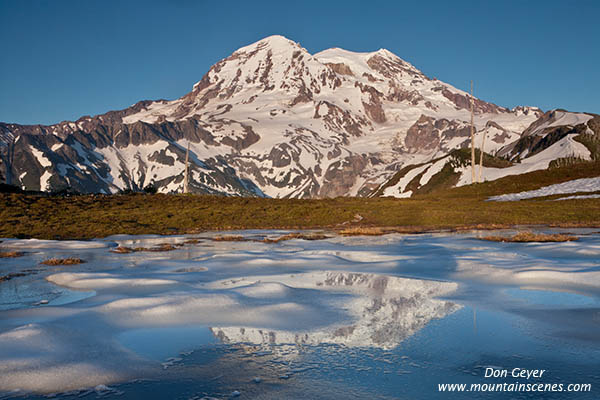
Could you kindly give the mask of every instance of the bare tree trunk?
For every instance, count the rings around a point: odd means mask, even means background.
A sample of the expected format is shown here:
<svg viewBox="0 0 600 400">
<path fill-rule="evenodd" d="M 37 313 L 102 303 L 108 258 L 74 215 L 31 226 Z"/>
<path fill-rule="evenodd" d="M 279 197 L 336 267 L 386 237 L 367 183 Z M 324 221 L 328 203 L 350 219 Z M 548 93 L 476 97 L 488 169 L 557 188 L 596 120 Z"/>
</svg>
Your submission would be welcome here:
<svg viewBox="0 0 600 400">
<path fill-rule="evenodd" d="M 473 81 L 471 81 L 471 155 L 472 183 L 475 183 L 476 176 L 475 169 L 475 141 L 474 118 L 474 110 L 473 87 Z"/>
<path fill-rule="evenodd" d="M 480 150 L 480 162 L 479 173 L 479 177 L 478 181 L 481 182 L 482 182 L 483 163 L 484 149 L 486 136 L 486 132 L 484 130 L 483 135 L 482 142 Z"/>
<path fill-rule="evenodd" d="M 188 176 L 189 172 L 189 140 L 188 143 L 186 154 L 185 164 L 184 181 L 184 185 L 183 192 L 188 194 L 189 190 L 189 180 Z"/>
<path fill-rule="evenodd" d="M 1 157 L 0 164 L 4 162 L 4 167 L 5 173 L 4 180 L 7 185 L 12 185 L 12 168 L 13 166 L 15 138 L 14 137 L 6 143 L 6 153 L 4 158 L 0 152 L 0 159 Z"/>
</svg>

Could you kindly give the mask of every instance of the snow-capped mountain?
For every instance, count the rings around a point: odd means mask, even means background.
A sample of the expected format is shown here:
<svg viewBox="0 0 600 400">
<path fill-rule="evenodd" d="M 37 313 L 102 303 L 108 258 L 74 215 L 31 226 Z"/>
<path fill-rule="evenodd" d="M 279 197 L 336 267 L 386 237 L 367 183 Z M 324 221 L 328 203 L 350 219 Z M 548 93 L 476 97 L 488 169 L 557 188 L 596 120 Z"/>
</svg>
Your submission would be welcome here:
<svg viewBox="0 0 600 400">
<path fill-rule="evenodd" d="M 141 101 L 126 109 L 49 126 L 0 123 L 0 137 L 3 172 L 9 182 L 27 189 L 56 191 L 69 188 L 81 192 L 116 192 L 122 189 L 140 189 L 148 185 L 155 185 L 160 192 L 182 192 L 185 154 L 189 142 L 190 150 L 190 188 L 193 192 L 276 197 L 321 197 L 369 195 L 405 165 L 426 163 L 446 155 L 454 149 L 466 146 L 470 133 L 470 98 L 468 94 L 450 85 L 426 76 L 412 65 L 386 50 L 358 53 L 335 48 L 312 55 L 298 44 L 281 36 L 272 36 L 240 49 L 215 64 L 193 88 L 191 92 L 176 100 Z M 486 152 L 501 151 L 512 154 L 521 148 L 516 143 L 533 130 L 543 113 L 538 108 L 518 107 L 510 110 L 475 98 L 475 125 L 479 135 L 487 134 Z"/>
</svg>

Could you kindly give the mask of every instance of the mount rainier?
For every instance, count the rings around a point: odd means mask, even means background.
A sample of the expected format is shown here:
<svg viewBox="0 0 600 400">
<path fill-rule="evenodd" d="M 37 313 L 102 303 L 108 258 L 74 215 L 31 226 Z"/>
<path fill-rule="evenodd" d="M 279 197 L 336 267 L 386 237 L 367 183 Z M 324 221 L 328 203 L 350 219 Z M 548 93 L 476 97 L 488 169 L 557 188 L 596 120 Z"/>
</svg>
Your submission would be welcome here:
<svg viewBox="0 0 600 400">
<path fill-rule="evenodd" d="M 384 49 L 369 53 L 359 53 L 333 48 L 312 55 L 298 44 L 281 36 L 272 36 L 240 49 L 214 65 L 193 87 L 191 92 L 176 100 L 141 101 L 126 109 L 48 126 L 0 123 L 0 172 L 8 182 L 28 190 L 114 193 L 126 189 L 138 190 L 152 184 L 161 192 L 182 192 L 186 149 L 190 147 L 190 191 L 197 193 L 250 196 L 309 198 L 382 195 L 409 196 L 408 180 L 418 179 L 414 190 L 426 185 L 447 165 L 453 165 L 456 185 L 471 183 L 465 178 L 470 167 L 451 164 L 453 152 L 470 144 L 470 98 L 468 94 L 448 84 L 426 76 L 412 65 Z M 475 98 L 474 103 L 477 146 L 486 134 L 485 152 L 514 161 L 505 168 L 486 168 L 484 180 L 547 167 L 552 160 L 572 155 L 590 159 L 591 153 L 580 143 L 573 140 L 574 134 L 599 133 L 596 115 L 555 110 L 545 113 L 534 107 L 505 108 Z M 390 179 L 401 170 L 409 171 L 390 184 Z"/>
</svg>

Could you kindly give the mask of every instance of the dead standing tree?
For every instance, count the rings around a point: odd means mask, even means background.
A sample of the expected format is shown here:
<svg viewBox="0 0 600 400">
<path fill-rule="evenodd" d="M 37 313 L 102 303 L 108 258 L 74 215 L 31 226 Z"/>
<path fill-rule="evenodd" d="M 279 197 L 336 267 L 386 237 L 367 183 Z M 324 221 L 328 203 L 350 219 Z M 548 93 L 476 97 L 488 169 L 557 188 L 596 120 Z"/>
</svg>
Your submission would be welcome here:
<svg viewBox="0 0 600 400">
<path fill-rule="evenodd" d="M 471 81 L 471 165 L 472 179 L 472 183 L 475 183 L 476 178 L 475 167 L 475 141 L 474 118 L 474 109 L 473 86 L 473 81 Z"/>
<path fill-rule="evenodd" d="M 189 171 L 189 140 L 188 142 L 185 162 L 184 181 L 184 185 L 183 192 L 188 194 L 189 190 L 189 177 L 188 179 Z"/>
<path fill-rule="evenodd" d="M 483 163 L 484 151 L 484 147 L 485 145 L 486 133 L 484 129 L 483 133 L 482 142 L 480 150 L 480 160 L 479 171 L 478 182 L 482 182 Z"/>
<path fill-rule="evenodd" d="M 4 180 L 7 185 L 12 185 L 12 173 L 14 148 L 15 144 L 15 138 L 10 136 L 10 140 L 7 141 L 5 146 L 0 147 L 0 165 L 4 164 L 4 177 L 2 177 L 2 173 L 0 171 L 0 181 Z"/>
</svg>

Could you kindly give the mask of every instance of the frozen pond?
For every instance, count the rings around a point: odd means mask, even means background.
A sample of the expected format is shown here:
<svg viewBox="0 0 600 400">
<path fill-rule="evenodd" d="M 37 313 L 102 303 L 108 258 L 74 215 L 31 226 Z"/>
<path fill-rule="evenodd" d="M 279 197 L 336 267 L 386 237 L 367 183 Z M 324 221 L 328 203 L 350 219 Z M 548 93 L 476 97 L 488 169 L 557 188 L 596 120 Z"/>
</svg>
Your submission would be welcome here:
<svg viewBox="0 0 600 400">
<path fill-rule="evenodd" d="M 22 257 L 0 259 L 0 285 L 0 398 L 37 398 L 200 399 L 204 398 L 279 399 L 361 399 L 504 398 L 600 399 L 600 235 L 592 230 L 577 230 L 578 242 L 538 244 L 488 242 L 477 239 L 482 233 L 332 237 L 324 240 L 291 240 L 274 243 L 259 242 L 264 236 L 277 237 L 287 232 L 271 231 L 233 232 L 253 241 L 213 241 L 214 233 L 191 236 L 116 236 L 88 242 L 69 242 L 3 239 L 0 251 L 17 250 L 26 254 Z M 440 384 L 478 384 L 497 385 L 493 392 L 441 393 Z M 163 243 L 177 245 L 175 250 L 164 252 L 143 251 L 121 254 L 112 251 L 118 246 L 150 248 Z M 39 262 L 51 258 L 79 257 L 85 264 L 46 267 Z M 543 384 L 546 392 L 509 391 L 521 384 Z M 528 371 L 545 370 L 542 376 L 510 376 L 515 368 Z M 590 384 L 592 389 L 582 392 L 567 391 L 570 384 Z M 485 377 L 491 371 L 508 370 L 508 377 Z"/>
</svg>

